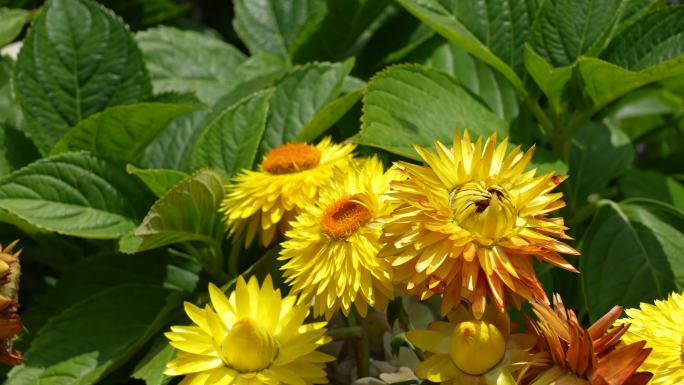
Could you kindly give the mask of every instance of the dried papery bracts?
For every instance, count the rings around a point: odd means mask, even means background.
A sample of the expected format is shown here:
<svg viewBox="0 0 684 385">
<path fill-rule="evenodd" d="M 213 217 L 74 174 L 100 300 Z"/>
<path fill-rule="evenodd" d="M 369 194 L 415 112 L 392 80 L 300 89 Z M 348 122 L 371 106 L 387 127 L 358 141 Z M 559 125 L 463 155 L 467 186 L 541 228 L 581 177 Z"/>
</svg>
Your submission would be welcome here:
<svg viewBox="0 0 684 385">
<path fill-rule="evenodd" d="M 526 384 L 539 385 L 565 384 L 570 385 L 644 385 L 651 379 L 652 374 L 647 372 L 637 372 L 641 364 L 648 356 L 651 350 L 645 347 L 646 341 L 640 341 L 629 344 L 621 344 L 621 338 L 629 328 L 629 324 L 622 324 L 611 329 L 613 322 L 622 314 L 622 307 L 616 306 L 590 327 L 585 329 L 580 324 L 574 312 L 565 308 L 559 295 L 555 295 L 554 300 L 555 308 L 546 303 L 538 302 L 532 304 L 537 320 L 530 322 L 530 327 L 538 337 L 540 350 L 547 353 L 551 359 L 550 366 L 536 373 Z"/>
<path fill-rule="evenodd" d="M 19 256 L 22 250 L 14 251 L 19 240 L 10 243 L 6 248 L 0 247 L 0 363 L 12 365 L 16 365 L 22 362 L 22 357 L 21 353 L 14 350 L 13 343 L 14 340 L 23 327 L 18 311 L 18 294 L 20 274 Z"/>
</svg>

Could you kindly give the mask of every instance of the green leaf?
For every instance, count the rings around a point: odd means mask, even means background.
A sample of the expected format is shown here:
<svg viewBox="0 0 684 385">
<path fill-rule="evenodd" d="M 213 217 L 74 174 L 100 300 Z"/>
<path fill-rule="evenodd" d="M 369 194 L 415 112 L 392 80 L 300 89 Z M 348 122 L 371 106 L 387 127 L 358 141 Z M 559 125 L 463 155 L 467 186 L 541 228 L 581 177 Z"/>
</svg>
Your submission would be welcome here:
<svg viewBox="0 0 684 385">
<path fill-rule="evenodd" d="M 25 353 L 25 362 L 11 370 L 5 385 L 49 384 L 72 385 L 87 385 L 95 383 L 106 375 L 122 365 L 136 353 L 150 337 L 162 327 L 170 314 L 180 304 L 180 298 L 170 299 L 170 292 L 157 286 L 133 284 L 114 287 L 103 291 L 81 302 L 76 303 L 51 319 L 38 333 L 30 348 Z"/>
<path fill-rule="evenodd" d="M 243 169 L 252 169 L 262 135 L 265 129 L 270 99 L 273 94 L 273 90 L 267 90 L 256 93 L 249 97 L 226 109 L 206 126 L 197 141 L 190 156 L 190 169 L 211 168 L 220 170 L 227 176 L 231 176 Z"/>
<path fill-rule="evenodd" d="M 324 133 L 344 116 L 362 97 L 366 90 L 365 85 L 338 98 L 321 108 L 301 130 L 296 137 L 296 141 L 309 142 L 313 141 Z"/>
<path fill-rule="evenodd" d="M 623 95 L 643 85 L 678 75 L 684 74 L 684 6 L 674 6 L 670 7 L 658 8 L 636 21 L 614 38 L 612 42 L 601 55 L 601 60 L 585 58 L 579 61 L 579 69 L 585 84 L 584 89 L 596 106 L 595 110 L 602 108 Z"/>
<path fill-rule="evenodd" d="M 445 40 L 441 37 L 437 36 L 426 42 L 402 60 L 408 62 L 422 64 L 441 70 L 453 76 L 464 86 L 473 93 L 479 96 L 493 112 L 509 122 L 519 114 L 518 97 L 510 83 L 499 73 L 493 70 L 490 66 L 475 58 L 456 45 Z"/>
<path fill-rule="evenodd" d="M 591 194 L 598 193 L 613 179 L 629 168 L 635 156 L 633 147 L 628 137 L 620 130 L 601 123 L 592 121 L 578 130 L 572 142 L 569 164 L 569 190 L 567 196 L 569 204 L 573 207 L 581 207 L 587 203 L 587 199 Z"/>
<path fill-rule="evenodd" d="M 319 60 L 334 61 L 342 60 L 353 55 L 356 48 L 363 46 L 364 40 L 370 38 L 373 24 L 391 2 L 390 0 L 325 0 L 327 6 L 325 17 L 317 27 L 315 31 L 310 34 L 307 40 L 300 45 L 293 54 L 295 62 L 302 63 Z"/>
<path fill-rule="evenodd" d="M 26 120 L 26 130 L 42 153 L 46 153 L 67 131 L 81 120 L 110 106 L 140 101 L 150 95 L 150 85 L 139 50 L 124 24 L 110 12 L 88 0 L 50 0 L 42 8 L 35 20 L 25 40 L 17 61 L 15 76 L 18 98 Z"/>
<path fill-rule="evenodd" d="M 179 4 L 171 0 L 130 0 L 126 1 L 114 0 L 99 0 L 103 4 L 125 20 L 135 30 L 140 29 L 144 27 L 158 24 L 175 19 L 192 9 L 192 5 L 188 3 Z"/>
<path fill-rule="evenodd" d="M 496 1 L 477 1 L 411 0 L 397 0 L 403 7 L 439 33 L 477 58 L 490 65 L 507 79 L 520 94 L 526 93 L 520 77 L 523 73 L 523 47 L 536 7 L 535 1 L 500 0 Z"/>
<path fill-rule="evenodd" d="M 51 154 L 57 154 L 70 151 L 85 150 L 112 160 L 135 164 L 139 163 L 147 146 L 172 120 L 181 115 L 199 109 L 197 105 L 157 103 L 139 103 L 137 104 L 115 106 L 93 115 L 83 120 L 69 131 L 52 149 Z"/>
<path fill-rule="evenodd" d="M 637 72 L 628 70 L 599 59 L 589 58 L 579 58 L 578 63 L 579 72 L 584 83 L 582 91 L 588 95 L 595 106 L 594 111 L 599 110 L 626 94 L 644 85 L 675 76 L 684 74 L 684 54 L 676 58 Z"/>
<path fill-rule="evenodd" d="M 593 221 L 580 245 L 582 277 L 590 318 L 596 320 L 613 306 L 617 304 L 629 307 L 636 307 L 642 302 L 651 302 L 655 299 L 663 298 L 672 291 L 681 291 L 684 287 L 684 252 L 681 246 L 684 242 L 684 213 L 670 206 L 654 201 L 638 199 L 631 199 L 618 204 L 611 202 L 602 206 L 596 213 Z"/>
<path fill-rule="evenodd" d="M 611 43 L 601 55 L 602 59 L 632 71 L 640 71 L 671 60 L 679 59 L 680 66 L 682 66 L 682 56 L 684 52 L 684 6 L 660 7 L 637 21 L 613 39 Z"/>
<path fill-rule="evenodd" d="M 354 139 L 357 143 L 377 147 L 412 159 L 421 160 L 413 148 L 414 144 L 430 148 L 435 140 L 439 140 L 446 144 L 453 141 L 454 129 L 466 129 L 475 136 L 487 136 L 493 133 L 505 136 L 508 130 L 506 123 L 483 105 L 452 77 L 440 71 L 423 66 L 413 65 L 402 65 L 392 67 L 375 76 L 368 84 L 368 91 L 364 99 L 364 111 L 361 131 Z"/>
<path fill-rule="evenodd" d="M 236 32 L 252 54 L 265 53 L 271 53 L 289 61 L 296 50 L 315 30 L 317 25 L 324 19 L 327 7 L 326 2 L 318 0 L 262 0 L 258 1 L 246 0 L 236 0 L 234 4 L 235 18 L 233 24 Z"/>
<path fill-rule="evenodd" d="M 217 173 L 210 170 L 202 170 L 190 176 L 176 185 L 153 205 L 140 225 L 131 233 L 122 238 L 119 243 L 121 251 L 125 253 L 134 253 L 180 242 L 198 241 L 220 249 L 220 242 L 224 236 L 224 229 L 219 210 L 224 194 L 224 179 Z"/>
<path fill-rule="evenodd" d="M 263 155 L 270 149 L 291 141 L 295 139 L 299 133 L 323 107 L 337 98 L 340 93 L 346 77 L 353 67 L 353 59 L 338 63 L 313 63 L 295 68 L 291 71 L 277 84 L 269 106 L 269 114 L 267 124 L 258 154 Z"/>
<path fill-rule="evenodd" d="M 6 175 L 40 158 L 38 151 L 31 141 L 20 131 L 7 124 L 0 123 L 0 176 Z"/>
<path fill-rule="evenodd" d="M 207 111 L 197 111 L 192 113 L 180 116 L 173 121 L 147 146 L 141 165 L 146 168 L 162 168 L 180 170 L 185 171 L 189 170 L 188 164 L 191 151 L 197 138 L 201 133 L 201 128 L 205 120 L 209 114 Z"/>
<path fill-rule="evenodd" d="M 550 105 L 555 114 L 559 115 L 569 100 L 564 94 L 566 87 L 571 79 L 575 65 L 566 66 L 554 68 L 541 56 L 530 47 L 526 46 L 524 63 L 526 68 L 533 79 L 547 97 Z"/>
<path fill-rule="evenodd" d="M 165 385 L 173 378 L 164 374 L 166 363 L 175 357 L 176 353 L 176 349 L 169 344 L 168 340 L 164 337 L 160 335 L 154 342 L 151 348 L 136 366 L 131 377 L 145 381 L 146 385 Z"/>
<path fill-rule="evenodd" d="M 142 185 L 133 180 L 121 169 L 104 160 L 86 152 L 75 152 L 62 154 L 37 161 L 0 180 L 0 207 L 36 226 L 59 233 L 87 238 L 117 238 L 134 228 L 138 220 L 144 213 L 148 203 L 149 196 Z"/>
<path fill-rule="evenodd" d="M 20 126 L 21 120 L 21 110 L 15 97 L 12 88 L 12 76 L 15 63 L 8 57 L 0 55 L 0 123 L 7 123 L 16 127 Z"/>
<path fill-rule="evenodd" d="M 601 1 L 585 0 L 550 0 L 544 2 L 543 6 L 530 31 L 529 42 L 532 48 L 554 67 L 560 67 L 570 65 L 581 55 L 594 56 L 601 52 L 612 35 L 625 7 L 627 0 L 605 0 Z"/>
<path fill-rule="evenodd" d="M 263 76 L 275 78 L 283 74 L 283 63 L 275 57 L 268 55 L 246 58 L 239 50 L 217 38 L 210 35 L 192 31 L 184 31 L 169 27 L 159 27 L 138 33 L 136 37 L 144 56 L 152 81 L 155 92 L 173 91 L 188 92 L 196 92 L 201 101 L 213 105 L 218 99 L 240 83 Z"/>
<path fill-rule="evenodd" d="M 61 275 L 57 285 L 42 295 L 36 297 L 36 302 L 32 306 L 25 309 L 22 315 L 22 320 L 27 329 L 33 331 L 43 326 L 48 319 L 62 312 L 71 305 L 87 299 L 109 288 L 121 285 L 132 284 L 152 285 L 172 290 L 190 293 L 194 291 L 199 281 L 198 273 L 201 268 L 196 264 L 192 266 L 187 264 L 187 259 L 182 260 L 183 264 L 179 263 L 178 258 L 162 252 L 151 252 L 141 255 L 125 255 L 114 253 L 91 255 L 80 260 L 71 266 Z M 22 344 L 26 345 L 27 339 L 32 340 L 35 336 L 34 332 L 22 338 Z"/>
<path fill-rule="evenodd" d="M 528 168 L 537 168 L 537 175 L 539 175 L 551 172 L 558 175 L 568 175 L 568 166 L 557 154 L 538 146 L 535 150 L 533 157 Z"/>
<path fill-rule="evenodd" d="M 684 185 L 676 180 L 654 171 L 629 170 L 620 177 L 618 181 L 619 187 L 623 194 L 628 198 L 647 198 L 657 200 L 671 205 L 681 210 L 684 210 Z"/>
<path fill-rule="evenodd" d="M 28 21 L 30 13 L 28 11 L 21 9 L 0 8 L 0 48 L 11 42 L 18 36 L 26 22 Z"/>
<path fill-rule="evenodd" d="M 141 169 L 129 164 L 126 168 L 127 172 L 130 174 L 136 175 L 158 198 L 162 196 L 176 184 L 188 176 L 186 173 L 180 171 L 167 169 Z"/>
</svg>

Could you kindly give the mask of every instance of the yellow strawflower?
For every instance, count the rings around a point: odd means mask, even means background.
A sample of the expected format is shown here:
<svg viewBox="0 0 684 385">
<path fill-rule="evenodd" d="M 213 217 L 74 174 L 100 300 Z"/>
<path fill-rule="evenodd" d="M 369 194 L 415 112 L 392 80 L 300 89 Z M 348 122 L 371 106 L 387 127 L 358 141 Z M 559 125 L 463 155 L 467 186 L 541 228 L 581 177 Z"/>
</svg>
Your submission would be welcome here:
<svg viewBox="0 0 684 385">
<path fill-rule="evenodd" d="M 639 369 L 653 373 L 653 378 L 649 384 L 659 385 L 684 384 L 684 295 L 672 292 L 666 300 L 656 300 L 654 304 L 641 303 L 640 308 L 626 309 L 627 318 L 616 321 L 616 326 L 626 322 L 631 323 L 631 326 L 623 336 L 623 341 L 628 344 L 644 340 L 647 347 L 652 348 L 652 352 Z"/>
<path fill-rule="evenodd" d="M 548 213 L 564 206 L 561 193 L 550 192 L 565 178 L 551 174 L 536 175 L 536 169 L 526 170 L 533 153 L 533 148 L 523 153 L 519 147 L 509 150 L 507 138 L 497 146 L 495 135 L 484 141 L 480 137 L 474 144 L 467 133 L 461 138 L 456 131 L 452 149 L 436 141 L 436 154 L 415 146 L 427 166 L 400 162 L 396 164 L 407 179 L 393 183 L 389 198 L 399 206 L 386 221 L 382 240 L 386 245 L 380 254 L 390 260 L 395 270 L 395 281 L 404 284 L 407 292 L 424 300 L 437 293 L 443 293 L 442 313 L 446 314 L 452 308 L 458 305 L 462 298 L 470 302 L 476 315 L 483 314 L 487 296 L 503 311 L 508 296 L 518 304 L 521 297 L 526 299 L 545 298 L 545 293 L 535 274 L 532 261 L 534 257 L 571 271 L 576 271 L 559 253 L 578 254 L 574 249 L 553 237 L 568 238 L 564 232 L 563 218 L 549 218 Z"/>
<path fill-rule="evenodd" d="M 463 306 L 459 307 L 448 315 L 449 322 L 437 321 L 430 324 L 427 330 L 411 330 L 406 333 L 406 337 L 415 346 L 423 350 L 428 358 L 418 365 L 415 372 L 418 377 L 434 382 L 452 385 L 518 385 L 516 377 L 518 371 L 522 372 L 529 366 L 543 361 L 545 355 L 529 353 L 536 343 L 535 337 L 527 334 L 510 334 L 510 322 L 507 314 L 489 306 L 480 320 Z"/>
<path fill-rule="evenodd" d="M 299 210 L 308 205 L 316 198 L 319 188 L 328 184 L 333 175 L 333 167 L 346 169 L 352 158 L 351 154 L 356 146 L 349 144 L 342 145 L 331 143 L 330 138 L 325 138 L 315 146 L 301 143 L 289 143 L 270 150 L 265 156 L 257 171 L 246 170 L 236 176 L 231 184 L 227 187 L 228 193 L 222 204 L 220 211 L 224 214 L 224 221 L 231 236 L 245 234 L 245 246 L 249 246 L 254 239 L 258 235 L 262 245 L 267 246 L 281 233 L 287 228 L 287 222 L 293 218 Z"/>
<path fill-rule="evenodd" d="M 335 311 L 341 308 L 347 316 L 353 303 L 362 317 L 366 315 L 368 305 L 382 310 L 393 296 L 391 269 L 387 261 L 376 257 L 382 245 L 379 241 L 382 231 L 377 218 L 389 214 L 392 208 L 382 195 L 388 190 L 393 171 L 384 172 L 380 161 L 375 157 L 357 161 L 346 170 L 337 169 L 331 185 L 321 190 L 318 200 L 312 201 L 291 224 L 293 228 L 286 233 L 287 240 L 282 244 L 281 259 L 288 261 L 283 266 L 285 281 L 292 286 L 292 293 L 300 293 L 300 300 L 306 302 L 314 298 L 314 316 L 323 315 L 329 319 Z"/>
<path fill-rule="evenodd" d="M 186 313 L 196 325 L 190 326 L 171 326 L 171 332 L 164 334 L 178 351 L 178 356 L 167 364 L 165 375 L 186 375 L 180 385 L 237 385 L 284 384 L 293 385 L 324 384 L 328 382 L 324 368 L 325 363 L 335 358 L 315 350 L 330 340 L 325 335 L 326 322 L 303 324 L 309 312 L 306 304 L 297 305 L 295 296 L 281 297 L 280 291 L 273 288 L 272 280 L 269 275 L 260 288 L 255 276 L 246 283 L 242 276 L 238 278 L 236 289 L 228 297 L 214 285 L 209 284 L 209 292 L 212 306 L 200 308 L 190 303 L 185 304 Z"/>
</svg>

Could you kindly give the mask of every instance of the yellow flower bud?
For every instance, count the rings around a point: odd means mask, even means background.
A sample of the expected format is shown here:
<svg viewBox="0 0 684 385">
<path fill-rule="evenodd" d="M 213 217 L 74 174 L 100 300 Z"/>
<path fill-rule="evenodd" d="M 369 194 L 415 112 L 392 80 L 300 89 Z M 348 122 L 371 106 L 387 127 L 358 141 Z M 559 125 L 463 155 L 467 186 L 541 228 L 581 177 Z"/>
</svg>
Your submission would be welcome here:
<svg viewBox="0 0 684 385">
<path fill-rule="evenodd" d="M 449 352 L 454 364 L 461 370 L 466 373 L 473 375 L 481 375 L 485 373 L 495 366 L 504 357 L 506 342 L 502 334 L 493 324 L 481 320 L 479 321 L 470 321 L 462 322 L 455 327 L 450 343 Z"/>
<path fill-rule="evenodd" d="M 236 370 L 242 372 L 254 372 L 267 368 L 271 363 L 277 354 L 278 350 L 277 343 L 268 331 L 251 318 L 245 317 L 235 323 L 226 336 L 222 345 L 222 353 L 227 365 Z"/>
</svg>

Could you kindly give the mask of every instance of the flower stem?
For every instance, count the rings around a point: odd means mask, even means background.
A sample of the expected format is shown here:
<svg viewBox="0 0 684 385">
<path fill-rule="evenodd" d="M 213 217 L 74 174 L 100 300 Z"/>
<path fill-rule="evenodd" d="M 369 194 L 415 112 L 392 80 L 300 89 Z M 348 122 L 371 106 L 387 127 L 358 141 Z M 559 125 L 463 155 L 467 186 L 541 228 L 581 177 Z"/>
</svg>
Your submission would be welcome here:
<svg viewBox="0 0 684 385">
<path fill-rule="evenodd" d="M 350 326 L 348 327 L 344 327 L 332 329 L 329 329 L 326 334 L 336 340 L 354 339 L 365 338 L 365 333 L 362 327 L 358 326 Z"/>
<path fill-rule="evenodd" d="M 347 323 L 350 328 L 355 327 L 360 329 L 360 336 L 351 340 L 354 348 L 357 365 L 357 373 L 359 378 L 368 377 L 370 370 L 370 350 L 366 332 L 359 324 L 358 319 L 358 315 L 355 308 L 352 308 L 352 310 L 347 318 Z"/>
</svg>

